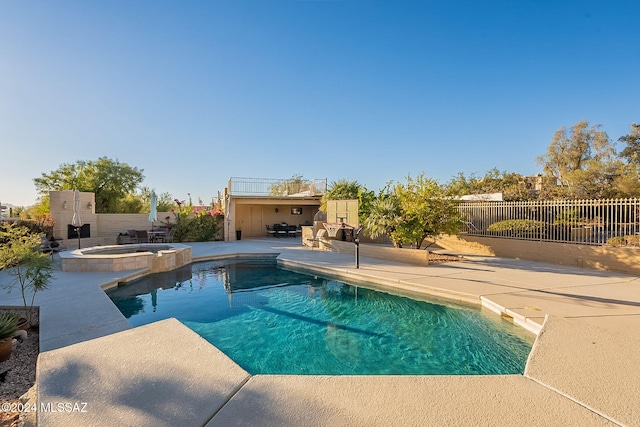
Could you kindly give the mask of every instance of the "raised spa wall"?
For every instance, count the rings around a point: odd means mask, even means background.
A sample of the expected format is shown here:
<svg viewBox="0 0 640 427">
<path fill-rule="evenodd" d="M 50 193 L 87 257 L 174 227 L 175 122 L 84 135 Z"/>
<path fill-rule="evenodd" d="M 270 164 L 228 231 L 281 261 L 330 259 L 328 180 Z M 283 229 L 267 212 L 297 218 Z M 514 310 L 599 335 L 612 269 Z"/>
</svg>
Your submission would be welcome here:
<svg viewBox="0 0 640 427">
<path fill-rule="evenodd" d="M 62 272 L 112 272 L 143 269 L 149 269 L 150 273 L 154 273 L 170 271 L 188 264 L 192 263 L 192 248 L 186 245 L 170 243 L 158 245 L 164 248 L 156 253 L 150 252 L 135 252 L 136 249 L 148 248 L 150 244 L 140 245 L 126 245 L 133 252 L 124 254 L 98 254 L 100 250 L 120 249 L 124 246 L 105 246 L 60 252 Z"/>
</svg>

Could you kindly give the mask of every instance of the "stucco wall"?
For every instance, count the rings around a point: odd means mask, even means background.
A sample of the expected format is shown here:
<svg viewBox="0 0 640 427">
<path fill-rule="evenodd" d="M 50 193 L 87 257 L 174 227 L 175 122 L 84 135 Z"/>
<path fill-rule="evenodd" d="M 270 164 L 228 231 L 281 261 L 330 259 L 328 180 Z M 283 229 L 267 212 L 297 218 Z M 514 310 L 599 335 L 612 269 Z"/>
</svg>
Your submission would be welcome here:
<svg viewBox="0 0 640 427">
<path fill-rule="evenodd" d="M 130 229 L 139 230 L 151 230 L 152 225 L 148 218 L 148 214 L 93 214 L 82 217 L 84 224 L 91 223 L 91 238 L 81 238 L 81 243 L 82 247 L 86 247 L 98 245 L 113 245 L 117 244 L 117 238 L 120 233 L 123 233 Z M 70 240 L 66 239 L 67 235 L 67 225 L 71 220 L 64 215 L 60 216 L 52 214 L 54 220 L 56 224 L 54 228 L 54 237 L 63 239 L 63 243 L 69 248 L 77 247 L 77 239 Z M 159 212 L 157 217 L 164 219 L 169 213 Z M 157 227 L 162 224 L 158 220 L 153 226 Z"/>
<path fill-rule="evenodd" d="M 99 233 L 98 236 L 104 239 L 109 244 L 115 244 L 119 233 L 125 232 L 130 229 L 139 230 L 151 230 L 152 225 L 148 218 L 148 214 L 97 214 L 97 224 Z M 173 223 L 173 214 L 165 212 L 158 212 L 158 217 L 159 221 L 154 222 L 154 227 L 159 227 L 166 216 L 170 216 Z"/>
<path fill-rule="evenodd" d="M 479 254 L 522 259 L 564 265 L 568 265 L 601 270 L 621 272 L 640 276 L 640 249 L 633 248 L 583 245 L 509 239 L 492 238 L 464 235 L 458 237 L 450 236 L 439 238 L 437 244 L 446 249 L 458 252 Z"/>
<path fill-rule="evenodd" d="M 81 247 L 86 247 L 98 245 L 109 245 L 116 244 L 118 234 L 129 229 L 150 230 L 152 225 L 148 218 L 148 214 L 95 214 L 95 194 L 88 192 L 80 192 L 80 216 L 84 224 L 90 224 L 90 238 L 81 238 Z M 54 222 L 53 235 L 57 238 L 63 239 L 63 243 L 70 249 L 77 247 L 77 239 L 67 240 L 67 226 L 71 223 L 73 215 L 74 191 L 51 191 L 50 196 L 50 212 Z M 156 227 L 169 215 L 173 220 L 173 214 L 166 212 L 158 212 L 158 221 L 154 223 Z"/>
<path fill-rule="evenodd" d="M 428 265 L 428 251 L 422 250 L 400 248 L 396 248 L 389 246 L 362 244 L 360 246 L 360 257 L 365 257 L 390 261 L 400 262 L 418 265 Z M 321 249 L 342 253 L 350 253 L 354 255 L 355 260 L 355 244 L 351 242 L 345 242 L 338 240 L 331 240 L 321 239 L 319 245 Z"/>
<path fill-rule="evenodd" d="M 54 221 L 53 235 L 57 238 L 67 239 L 68 235 L 68 225 L 72 223 L 74 203 L 74 192 L 69 190 L 67 191 L 53 191 L 49 193 L 50 197 L 50 213 Z M 95 238 L 98 236 L 97 227 L 97 218 L 95 212 L 95 198 L 94 193 L 84 192 L 80 192 L 80 214 L 83 224 L 90 224 L 90 228 L 91 238 Z"/>
<path fill-rule="evenodd" d="M 616 271 L 634 275 L 640 275 L 640 248 L 625 248 L 602 246 L 594 246 L 508 239 L 488 238 L 464 235 L 459 237 L 451 236 L 445 236 L 438 239 L 437 244 L 441 247 L 453 252 L 494 256 L 520 259 L 608 271 Z M 419 265 L 428 265 L 427 250 L 404 249 L 387 246 L 360 244 L 360 256 Z M 355 253 L 354 243 L 335 240 L 322 240 L 318 243 L 321 249 L 342 253 Z"/>
</svg>

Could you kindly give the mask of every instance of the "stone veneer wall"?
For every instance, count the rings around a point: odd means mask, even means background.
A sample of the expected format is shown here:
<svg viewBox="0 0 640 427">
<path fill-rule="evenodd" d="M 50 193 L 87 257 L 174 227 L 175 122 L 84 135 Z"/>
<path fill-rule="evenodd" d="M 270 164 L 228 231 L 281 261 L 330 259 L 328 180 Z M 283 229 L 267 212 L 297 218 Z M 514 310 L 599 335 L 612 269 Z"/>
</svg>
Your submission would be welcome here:
<svg viewBox="0 0 640 427">
<path fill-rule="evenodd" d="M 170 271 L 188 264 L 192 263 L 192 249 L 190 246 L 178 244 L 171 244 L 171 248 L 166 250 L 160 251 L 156 254 L 148 253 L 113 254 L 111 255 L 81 255 L 73 251 L 60 252 L 62 271 L 67 272 L 112 272 L 142 269 L 149 269 L 150 273 L 154 273 Z"/>
<path fill-rule="evenodd" d="M 61 252 L 61 269 L 65 272 L 112 272 L 132 270 L 145 269 L 150 268 L 154 255 L 150 253 L 146 253 L 130 254 L 126 256 L 114 256 L 110 257 L 104 256 L 96 256 L 77 258 L 67 257 L 67 252 Z"/>
<path fill-rule="evenodd" d="M 446 249 L 458 252 L 497 256 L 520 259 L 601 270 L 622 272 L 634 275 L 640 275 L 640 249 L 636 248 L 585 245 L 509 239 L 493 238 L 465 235 L 457 236 L 445 236 L 438 239 L 437 244 Z"/>
<path fill-rule="evenodd" d="M 302 232 L 301 235 L 302 243 L 304 246 L 311 247 L 318 247 L 318 245 L 317 241 L 314 236 L 314 227 L 312 226 L 302 226 L 301 228 Z"/>
</svg>

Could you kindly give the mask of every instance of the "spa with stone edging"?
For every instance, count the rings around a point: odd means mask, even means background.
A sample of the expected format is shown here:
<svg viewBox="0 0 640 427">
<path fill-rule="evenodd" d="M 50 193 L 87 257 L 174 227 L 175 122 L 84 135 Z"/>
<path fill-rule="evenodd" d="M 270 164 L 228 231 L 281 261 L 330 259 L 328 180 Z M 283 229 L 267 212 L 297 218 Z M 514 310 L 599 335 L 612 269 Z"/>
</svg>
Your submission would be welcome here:
<svg viewBox="0 0 640 427">
<path fill-rule="evenodd" d="M 148 269 L 150 273 L 164 272 L 179 268 L 192 262 L 192 248 L 186 245 L 174 243 L 164 244 L 141 244 L 100 246 L 73 250 L 60 253 L 62 272 L 112 272 L 143 269 Z"/>
</svg>

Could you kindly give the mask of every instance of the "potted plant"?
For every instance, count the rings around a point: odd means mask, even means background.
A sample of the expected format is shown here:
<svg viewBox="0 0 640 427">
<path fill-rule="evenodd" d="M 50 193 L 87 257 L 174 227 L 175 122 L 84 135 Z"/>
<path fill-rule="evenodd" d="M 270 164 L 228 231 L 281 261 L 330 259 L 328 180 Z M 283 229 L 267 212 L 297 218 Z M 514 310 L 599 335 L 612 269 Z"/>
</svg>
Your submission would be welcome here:
<svg viewBox="0 0 640 427">
<path fill-rule="evenodd" d="M 6 312 L 5 314 L 0 315 L 0 362 L 4 362 L 10 358 L 12 350 L 12 340 L 18 329 L 19 317 Z"/>
<path fill-rule="evenodd" d="M 53 274 L 53 261 L 49 255 L 41 251 L 41 240 L 39 235 L 31 234 L 27 228 L 6 223 L 0 231 L 0 240 L 4 243 L 0 248 L 0 270 L 7 269 L 9 274 L 13 279 L 5 288 L 11 289 L 18 285 L 20 289 L 23 303 L 24 315 L 29 325 L 37 326 L 33 313 L 33 307 L 36 293 L 47 288 Z"/>
</svg>

